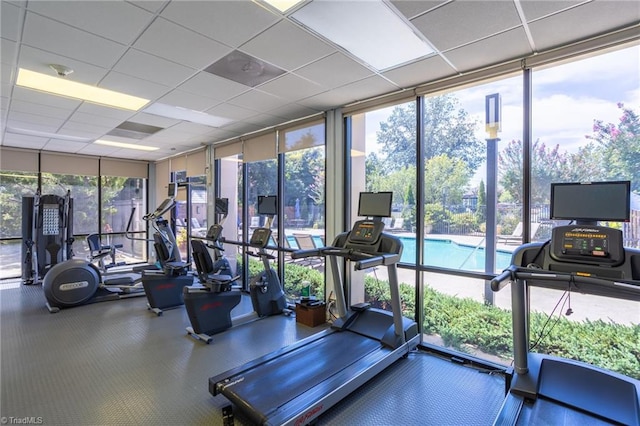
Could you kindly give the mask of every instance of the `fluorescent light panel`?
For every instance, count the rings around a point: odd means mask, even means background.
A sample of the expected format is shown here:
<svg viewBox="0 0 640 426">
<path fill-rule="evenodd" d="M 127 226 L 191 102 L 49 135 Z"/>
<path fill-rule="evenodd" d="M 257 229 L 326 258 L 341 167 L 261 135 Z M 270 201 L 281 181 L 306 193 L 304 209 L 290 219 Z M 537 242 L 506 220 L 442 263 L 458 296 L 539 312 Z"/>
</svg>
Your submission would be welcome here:
<svg viewBox="0 0 640 426">
<path fill-rule="evenodd" d="M 320 1 L 316 0 L 305 5 L 291 15 L 292 18 L 319 34 L 342 47 L 378 70 L 383 70 L 432 54 L 433 50 L 426 42 L 416 35 L 410 26 L 385 4 L 381 0 L 355 1 Z"/>
<path fill-rule="evenodd" d="M 53 94 L 77 99 L 111 107 L 129 110 L 137 111 L 149 102 L 149 100 L 89 85 L 69 80 L 62 77 L 56 77 L 20 68 L 18 74 L 16 85 Z"/>
<path fill-rule="evenodd" d="M 139 145 L 121 142 L 102 140 L 100 139 L 95 141 L 95 144 L 111 146 L 121 148 L 132 149 L 146 151 L 154 151 L 159 149 L 158 147 L 146 146 Z"/>
<path fill-rule="evenodd" d="M 295 5 L 305 0 L 264 0 L 264 1 L 277 9 L 282 12 L 284 12 L 288 10 L 294 6 Z"/>
<path fill-rule="evenodd" d="M 214 127 L 219 127 L 232 122 L 234 120 L 215 116 L 202 112 L 160 103 L 154 103 L 143 110 L 143 112 L 174 119 L 182 120 Z"/>
</svg>

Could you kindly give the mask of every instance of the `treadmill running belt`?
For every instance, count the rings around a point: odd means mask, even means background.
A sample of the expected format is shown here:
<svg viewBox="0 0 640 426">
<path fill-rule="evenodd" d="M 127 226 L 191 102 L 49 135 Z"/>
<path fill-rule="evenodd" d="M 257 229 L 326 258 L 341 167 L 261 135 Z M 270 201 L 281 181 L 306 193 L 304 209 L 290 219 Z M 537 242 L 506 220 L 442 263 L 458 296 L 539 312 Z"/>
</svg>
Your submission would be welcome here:
<svg viewBox="0 0 640 426">
<path fill-rule="evenodd" d="M 221 392 L 229 399 L 237 404 L 248 405 L 255 411 L 265 414 L 274 410 L 372 352 L 381 348 L 380 342 L 354 333 L 345 331 L 332 333 L 320 339 L 258 366 L 236 376 L 229 377 L 229 383 L 234 383 Z"/>
</svg>

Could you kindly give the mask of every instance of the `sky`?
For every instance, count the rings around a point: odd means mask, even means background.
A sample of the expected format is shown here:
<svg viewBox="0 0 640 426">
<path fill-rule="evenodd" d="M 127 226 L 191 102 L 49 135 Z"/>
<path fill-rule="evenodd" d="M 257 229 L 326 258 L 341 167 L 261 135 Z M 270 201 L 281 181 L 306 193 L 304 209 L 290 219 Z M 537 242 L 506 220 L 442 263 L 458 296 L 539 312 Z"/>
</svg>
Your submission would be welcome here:
<svg viewBox="0 0 640 426">
<path fill-rule="evenodd" d="M 592 133 L 594 119 L 617 124 L 622 112 L 616 105 L 620 102 L 640 114 L 640 45 L 623 49 L 585 59 L 543 69 L 534 69 L 532 76 L 533 97 L 532 136 L 549 146 L 561 145 L 561 150 L 573 152 L 588 141 L 584 136 Z M 485 96 L 500 92 L 502 103 L 502 130 L 499 134 L 499 149 L 504 148 L 510 140 L 522 140 L 522 76 L 513 77 L 455 92 L 462 108 L 468 112 L 471 118 L 482 124 L 477 127 L 476 138 L 483 139 L 489 137 L 484 129 L 485 113 Z M 390 107 L 367 114 L 367 144 L 375 143 L 377 129 L 394 108 Z M 473 179 L 477 183 L 485 173 L 483 167 Z"/>
</svg>

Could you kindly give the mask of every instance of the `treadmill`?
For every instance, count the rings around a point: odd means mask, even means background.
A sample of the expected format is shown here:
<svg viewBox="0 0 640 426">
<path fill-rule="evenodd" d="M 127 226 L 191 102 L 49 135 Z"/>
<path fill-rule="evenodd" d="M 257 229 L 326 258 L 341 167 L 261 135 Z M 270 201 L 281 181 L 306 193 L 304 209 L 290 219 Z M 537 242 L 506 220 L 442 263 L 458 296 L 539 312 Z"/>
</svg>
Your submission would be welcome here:
<svg viewBox="0 0 640 426">
<path fill-rule="evenodd" d="M 621 230 L 591 225 L 572 225 L 553 228 L 551 240 L 543 243 L 531 243 L 521 246 L 513 253 L 511 266 L 491 282 L 492 290 L 497 291 L 511 283 L 514 350 L 514 375 L 509 392 L 493 425 L 564 424 L 611 424 L 640 425 L 640 381 L 581 362 L 548 355 L 530 353 L 528 349 L 529 335 L 528 320 L 529 288 L 534 286 L 630 300 L 640 301 L 640 250 L 623 247 L 623 236 Z"/>
<path fill-rule="evenodd" d="M 383 233 L 384 225 L 380 217 L 356 222 L 351 231 L 338 235 L 331 246 L 293 252 L 292 257 L 327 256 L 330 261 L 334 280 L 338 318 L 329 329 L 291 345 L 209 379 L 209 390 L 212 395 L 223 395 L 255 423 L 263 425 L 300 425 L 309 423 L 366 382 L 417 347 L 419 337 L 417 323 L 402 316 L 396 264 L 400 259 L 403 246 L 399 238 Z M 346 309 L 345 295 L 338 267 L 338 258 L 352 263 L 357 271 L 386 265 L 388 272 L 392 308 L 392 312 L 374 308 L 363 302 Z"/>
</svg>

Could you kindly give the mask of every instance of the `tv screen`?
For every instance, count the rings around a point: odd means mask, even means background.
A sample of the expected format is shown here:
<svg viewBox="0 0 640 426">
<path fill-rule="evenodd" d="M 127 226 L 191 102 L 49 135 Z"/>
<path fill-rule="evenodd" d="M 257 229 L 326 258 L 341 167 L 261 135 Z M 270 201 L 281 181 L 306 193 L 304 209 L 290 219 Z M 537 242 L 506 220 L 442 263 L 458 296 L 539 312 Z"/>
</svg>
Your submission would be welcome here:
<svg viewBox="0 0 640 426">
<path fill-rule="evenodd" d="M 359 197 L 358 216 L 371 217 L 391 217 L 392 198 L 393 192 L 361 192 Z"/>
<path fill-rule="evenodd" d="M 215 213 L 218 214 L 227 215 L 228 213 L 228 198 L 216 198 L 215 203 Z"/>
<path fill-rule="evenodd" d="M 565 183 L 551 183 L 550 219 L 573 220 L 593 223 L 600 221 L 607 221 L 626 222 L 630 220 L 630 181 L 613 181 L 607 182 Z"/>
<path fill-rule="evenodd" d="M 177 183 L 169 183 L 168 186 L 168 197 L 173 198 L 175 198 L 177 194 Z"/>
<path fill-rule="evenodd" d="M 274 194 L 269 196 L 258 196 L 258 206 L 257 210 L 259 215 L 277 215 L 277 198 Z"/>
</svg>

